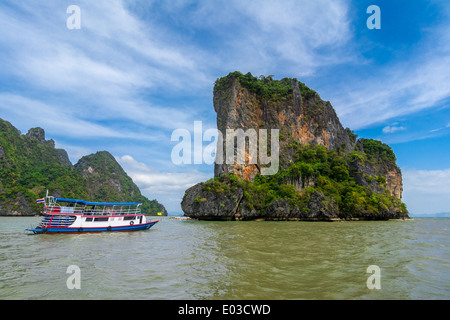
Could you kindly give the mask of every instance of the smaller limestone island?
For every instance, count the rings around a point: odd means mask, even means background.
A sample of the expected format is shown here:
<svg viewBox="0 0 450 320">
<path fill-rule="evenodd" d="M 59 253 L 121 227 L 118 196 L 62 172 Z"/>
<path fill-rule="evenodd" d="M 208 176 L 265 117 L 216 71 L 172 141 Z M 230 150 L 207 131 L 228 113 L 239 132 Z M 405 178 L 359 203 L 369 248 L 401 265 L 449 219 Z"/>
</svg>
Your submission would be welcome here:
<svg viewBox="0 0 450 320">
<path fill-rule="evenodd" d="M 276 174 L 262 175 L 261 170 L 269 165 L 260 159 L 243 163 L 216 160 L 213 179 L 193 186 L 186 191 L 181 204 L 185 216 L 202 220 L 297 220 L 320 221 L 349 220 L 383 220 L 408 218 L 407 206 L 401 201 L 403 188 L 401 171 L 396 164 L 396 156 L 388 145 L 374 139 L 359 139 L 353 131 L 343 128 L 330 102 L 322 100 L 318 94 L 296 79 L 286 78 L 275 81 L 272 76 L 258 78 L 249 73 L 234 72 L 216 81 L 214 89 L 214 107 L 217 114 L 217 127 L 224 139 L 218 139 L 218 149 L 226 150 L 225 142 L 227 129 L 239 130 L 279 129 L 279 169 Z M 233 153 L 243 152 L 246 160 L 253 158 L 248 146 L 235 144 Z"/>
<path fill-rule="evenodd" d="M 42 204 L 37 204 L 36 199 L 44 197 L 47 190 L 51 196 L 73 199 L 87 199 L 100 202 L 135 202 L 142 203 L 142 212 L 151 215 L 168 215 L 165 207 L 156 200 L 150 200 L 142 195 L 138 187 L 109 152 L 103 151 L 83 157 L 73 166 L 65 150 L 55 148 L 55 140 L 45 140 L 45 131 L 41 128 L 32 128 L 24 135 L 7 121 L 0 119 L 0 216 L 30 216 L 38 214 L 42 209 Z"/>
</svg>

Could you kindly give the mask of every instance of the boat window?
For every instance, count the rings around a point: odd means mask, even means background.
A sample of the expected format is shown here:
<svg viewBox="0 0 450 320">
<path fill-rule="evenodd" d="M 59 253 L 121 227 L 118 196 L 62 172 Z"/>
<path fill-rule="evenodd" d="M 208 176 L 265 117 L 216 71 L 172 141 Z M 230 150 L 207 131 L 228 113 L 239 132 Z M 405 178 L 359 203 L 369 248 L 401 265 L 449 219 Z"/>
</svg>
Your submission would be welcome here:
<svg viewBox="0 0 450 320">
<path fill-rule="evenodd" d="M 135 220 L 136 218 L 136 216 L 125 216 L 124 219 L 125 221 L 130 220 Z"/>
<path fill-rule="evenodd" d="M 95 217 L 94 220 L 94 222 L 97 222 L 108 221 L 109 218 L 107 217 Z"/>
<path fill-rule="evenodd" d="M 60 209 L 60 212 L 67 213 L 74 213 L 74 208 L 72 206 L 68 206 L 66 207 L 62 206 Z"/>
</svg>

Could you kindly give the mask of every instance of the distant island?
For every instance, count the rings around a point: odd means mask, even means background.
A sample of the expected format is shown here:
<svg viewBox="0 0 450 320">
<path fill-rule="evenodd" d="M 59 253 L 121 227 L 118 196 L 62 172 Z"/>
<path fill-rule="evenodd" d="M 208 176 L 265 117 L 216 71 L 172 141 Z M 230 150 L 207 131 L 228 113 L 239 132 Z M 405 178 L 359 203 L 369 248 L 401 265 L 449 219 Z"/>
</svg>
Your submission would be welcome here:
<svg viewBox="0 0 450 320">
<path fill-rule="evenodd" d="M 70 162 L 67 152 L 62 149 L 56 149 L 54 140 L 45 140 L 45 131 L 41 128 L 32 128 L 24 135 L 7 121 L 0 119 L 0 216 L 26 216 L 39 214 L 42 204 L 36 204 L 36 199 L 44 197 L 47 189 L 50 196 L 104 202 L 135 202 L 142 203 L 142 212 L 152 215 L 168 215 L 165 207 L 156 200 L 150 200 L 141 194 L 140 190 L 115 159 L 109 152 L 103 151 L 83 157 L 74 165 Z"/>
<path fill-rule="evenodd" d="M 318 93 L 293 77 L 274 81 L 273 76 L 254 77 L 251 73 L 243 74 L 237 71 L 217 80 L 214 89 L 214 107 L 217 114 L 217 128 L 223 135 L 223 139 L 218 141 L 218 149 L 225 150 L 226 129 L 239 130 L 279 129 L 279 169 L 276 174 L 268 175 L 260 174 L 267 165 L 260 158 L 252 163 L 225 163 L 216 159 L 213 179 L 196 185 L 186 190 L 181 205 L 185 216 L 205 220 L 306 220 L 321 221 L 344 220 L 382 220 L 408 218 L 408 212 L 402 200 L 403 185 L 401 171 L 396 164 L 396 156 L 388 145 L 373 139 L 361 139 L 351 130 L 342 126 L 330 102 L 322 100 Z M 246 145 L 242 151 L 236 144 L 233 153 L 243 152 L 247 160 L 254 158 Z"/>
<path fill-rule="evenodd" d="M 416 214 L 412 215 L 412 216 L 420 218 L 432 217 L 435 218 L 450 218 L 450 212 L 438 212 L 440 213 L 423 214 Z"/>
</svg>

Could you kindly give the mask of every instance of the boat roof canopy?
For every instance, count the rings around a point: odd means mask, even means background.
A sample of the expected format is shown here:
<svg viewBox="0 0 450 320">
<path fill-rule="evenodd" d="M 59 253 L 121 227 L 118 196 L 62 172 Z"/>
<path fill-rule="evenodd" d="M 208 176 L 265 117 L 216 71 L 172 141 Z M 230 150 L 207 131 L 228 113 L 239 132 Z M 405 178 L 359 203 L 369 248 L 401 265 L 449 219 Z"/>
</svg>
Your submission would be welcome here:
<svg viewBox="0 0 450 320">
<path fill-rule="evenodd" d="M 55 198 L 55 201 L 60 202 L 74 203 L 78 204 L 89 205 L 97 205 L 104 206 L 108 205 L 111 206 L 116 205 L 120 206 L 131 205 L 140 205 L 143 203 L 122 203 L 102 202 L 89 202 L 84 200 L 76 199 L 75 199 Z"/>
</svg>

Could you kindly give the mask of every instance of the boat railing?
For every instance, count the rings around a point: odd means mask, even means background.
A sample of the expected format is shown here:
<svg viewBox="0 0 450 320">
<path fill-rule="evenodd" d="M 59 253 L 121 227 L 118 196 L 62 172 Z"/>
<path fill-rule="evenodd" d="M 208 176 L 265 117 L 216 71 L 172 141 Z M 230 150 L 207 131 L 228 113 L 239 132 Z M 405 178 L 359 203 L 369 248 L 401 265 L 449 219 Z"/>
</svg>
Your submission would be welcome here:
<svg viewBox="0 0 450 320">
<path fill-rule="evenodd" d="M 50 227 L 48 226 L 55 227 L 67 227 L 73 224 L 73 223 L 76 219 L 76 217 L 72 216 L 45 216 L 39 224 L 38 227 Z"/>
<path fill-rule="evenodd" d="M 140 207 L 130 208 L 94 208 L 76 207 L 54 206 L 47 206 L 44 210 L 44 214 L 78 214 L 94 216 L 100 216 L 123 215 L 132 215 L 141 214 L 141 210 Z"/>
</svg>

